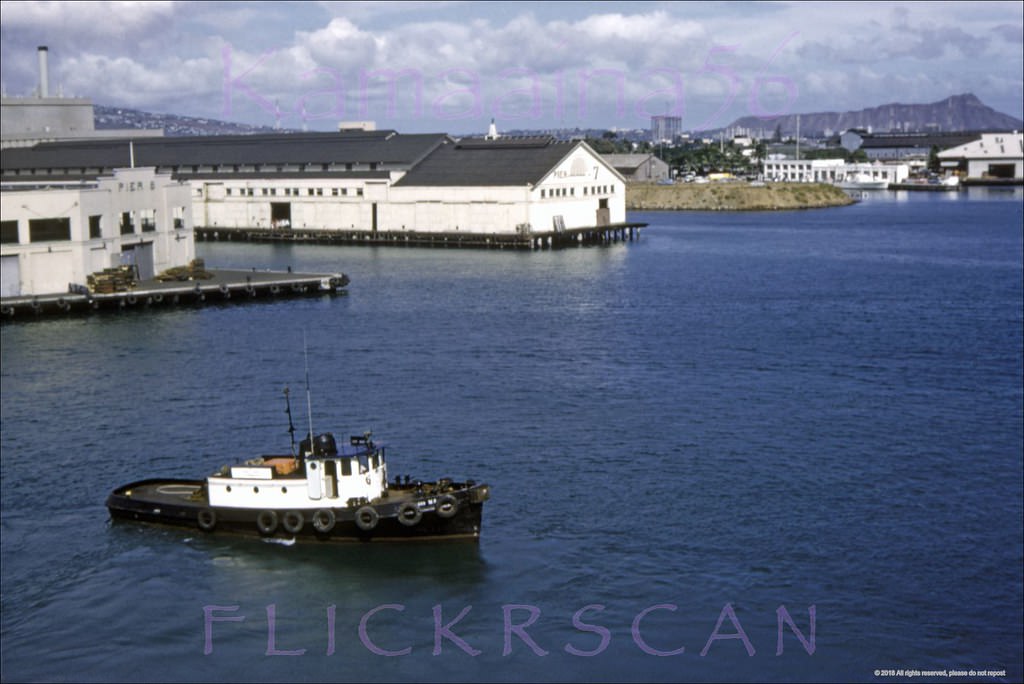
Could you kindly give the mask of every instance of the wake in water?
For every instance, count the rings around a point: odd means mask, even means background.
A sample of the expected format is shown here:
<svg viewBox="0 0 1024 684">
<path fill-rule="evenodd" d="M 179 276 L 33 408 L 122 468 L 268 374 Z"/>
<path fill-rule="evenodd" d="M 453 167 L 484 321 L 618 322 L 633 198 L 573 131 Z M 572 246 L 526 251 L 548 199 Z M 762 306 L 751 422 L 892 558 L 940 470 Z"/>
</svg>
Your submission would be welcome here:
<svg viewBox="0 0 1024 684">
<path fill-rule="evenodd" d="M 275 544 L 286 546 L 291 546 L 295 544 L 296 540 L 294 537 L 285 539 L 283 538 L 266 538 L 262 540 L 266 543 Z"/>
</svg>

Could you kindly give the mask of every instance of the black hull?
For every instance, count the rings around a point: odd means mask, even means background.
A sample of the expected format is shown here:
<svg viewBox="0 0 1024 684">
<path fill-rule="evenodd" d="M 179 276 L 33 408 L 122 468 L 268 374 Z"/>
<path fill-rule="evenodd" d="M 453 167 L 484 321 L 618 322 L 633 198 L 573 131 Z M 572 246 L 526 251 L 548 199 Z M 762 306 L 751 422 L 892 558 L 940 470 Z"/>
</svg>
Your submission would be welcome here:
<svg viewBox="0 0 1024 684">
<path fill-rule="evenodd" d="M 393 496 L 373 501 L 365 507 L 330 507 L 295 510 L 260 510 L 209 506 L 203 495 L 204 481 L 177 479 L 137 481 L 114 490 L 105 502 L 112 519 L 177 526 L 212 535 L 226 534 L 250 536 L 271 539 L 317 542 L 423 541 L 434 540 L 478 540 L 481 528 L 483 503 L 488 497 L 488 485 L 456 485 L 446 495 L 456 503 L 444 515 L 435 508 L 421 511 L 414 524 L 407 518 L 404 523 L 399 517 L 403 504 L 438 500 L 436 494 L 428 500 L 409 489 L 393 489 Z"/>
</svg>

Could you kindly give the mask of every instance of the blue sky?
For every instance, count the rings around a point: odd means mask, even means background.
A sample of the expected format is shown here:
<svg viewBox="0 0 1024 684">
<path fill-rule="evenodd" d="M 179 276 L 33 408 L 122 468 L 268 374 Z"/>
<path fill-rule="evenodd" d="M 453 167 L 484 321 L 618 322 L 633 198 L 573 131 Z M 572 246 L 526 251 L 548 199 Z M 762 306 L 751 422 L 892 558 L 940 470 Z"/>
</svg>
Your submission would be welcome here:
<svg viewBox="0 0 1024 684">
<path fill-rule="evenodd" d="M 410 132 L 477 132 L 495 116 L 499 129 L 564 127 L 631 128 L 648 126 L 650 114 L 679 114 L 686 129 L 715 128 L 749 114 L 770 121 L 775 114 L 858 109 L 894 102 L 923 104 L 970 91 L 995 110 L 1024 118 L 1024 2 L 758 2 L 713 3 L 641 2 L 309 2 L 305 3 L 163 2 L 2 2 L 0 72 L 6 96 L 30 96 L 38 84 L 36 46 L 49 46 L 50 92 L 91 98 L 94 103 L 267 125 L 330 131 L 342 120 L 376 120 L 378 127 Z"/>
</svg>

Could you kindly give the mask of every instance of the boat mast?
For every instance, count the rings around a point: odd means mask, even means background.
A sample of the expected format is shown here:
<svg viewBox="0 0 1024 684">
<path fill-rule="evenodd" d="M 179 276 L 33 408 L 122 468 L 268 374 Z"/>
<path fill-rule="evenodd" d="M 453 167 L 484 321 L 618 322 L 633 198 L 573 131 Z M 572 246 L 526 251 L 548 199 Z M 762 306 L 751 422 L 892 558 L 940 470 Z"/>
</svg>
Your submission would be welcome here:
<svg viewBox="0 0 1024 684">
<path fill-rule="evenodd" d="M 295 428 L 293 423 L 291 410 L 290 407 L 290 389 L 286 386 L 284 393 L 286 400 L 286 410 L 289 420 L 289 427 L 288 431 L 290 435 L 291 447 L 291 454 L 294 459 L 296 455 L 295 442 Z"/>
<path fill-rule="evenodd" d="M 309 428 L 310 455 L 314 455 L 315 451 L 313 441 L 314 438 L 311 403 L 311 397 L 308 364 L 308 353 L 305 330 L 303 336 L 304 350 L 305 372 L 305 377 L 307 400 L 307 405 Z"/>
</svg>

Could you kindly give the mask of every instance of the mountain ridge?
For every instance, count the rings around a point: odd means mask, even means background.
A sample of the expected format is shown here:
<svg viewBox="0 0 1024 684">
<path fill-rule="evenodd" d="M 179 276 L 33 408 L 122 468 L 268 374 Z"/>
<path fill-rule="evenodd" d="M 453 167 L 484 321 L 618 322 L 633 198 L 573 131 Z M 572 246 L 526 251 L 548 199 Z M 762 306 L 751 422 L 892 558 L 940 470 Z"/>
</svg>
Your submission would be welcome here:
<svg viewBox="0 0 1024 684">
<path fill-rule="evenodd" d="M 768 131 L 769 135 L 777 130 L 784 136 L 796 135 L 799 120 L 800 135 L 807 137 L 827 137 L 851 129 L 869 130 L 874 133 L 889 132 L 944 132 L 1024 129 L 1024 121 L 997 111 L 986 105 L 972 93 L 951 96 L 937 102 L 922 104 L 889 103 L 856 111 L 796 113 L 769 118 L 745 116 L 736 120 L 725 129 L 746 129 L 750 131 Z"/>
<path fill-rule="evenodd" d="M 124 129 L 162 129 L 167 137 L 210 135 L 249 134 L 279 132 L 286 132 L 266 126 L 257 126 L 223 121 L 200 117 L 192 117 L 174 114 L 155 113 L 124 107 L 94 105 L 94 125 L 97 130 Z"/>
<path fill-rule="evenodd" d="M 864 129 L 875 133 L 890 132 L 939 132 L 1024 130 L 1024 121 L 992 109 L 971 93 L 950 96 L 937 102 L 922 104 L 889 103 L 854 111 L 795 113 L 766 118 L 751 116 L 740 117 L 727 126 L 702 133 L 742 132 L 762 138 L 771 137 L 777 130 L 783 137 L 796 135 L 798 117 L 801 137 L 828 137 L 850 129 Z M 123 107 L 97 105 L 93 108 L 96 129 L 163 129 L 168 136 L 247 134 L 296 131 L 173 114 L 159 114 Z"/>
</svg>

